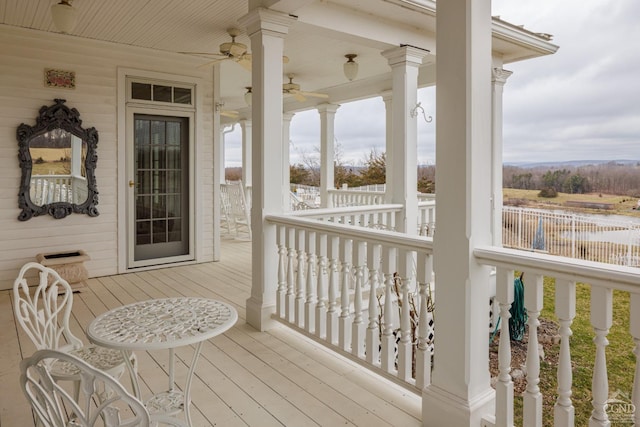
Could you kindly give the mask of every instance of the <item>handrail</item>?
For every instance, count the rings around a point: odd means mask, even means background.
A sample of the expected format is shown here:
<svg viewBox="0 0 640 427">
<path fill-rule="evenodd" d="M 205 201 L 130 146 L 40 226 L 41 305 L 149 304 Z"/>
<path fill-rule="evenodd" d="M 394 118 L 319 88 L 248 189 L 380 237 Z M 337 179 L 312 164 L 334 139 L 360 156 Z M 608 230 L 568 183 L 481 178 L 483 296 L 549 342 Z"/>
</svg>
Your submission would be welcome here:
<svg viewBox="0 0 640 427">
<path fill-rule="evenodd" d="M 473 252 L 476 259 L 479 263 L 505 268 L 513 268 L 513 266 L 526 267 L 540 271 L 548 275 L 578 282 L 586 282 L 596 285 L 611 287 L 622 290 L 634 292 L 640 292 L 640 274 L 637 268 L 616 265 L 592 261 L 588 261 L 534 252 L 527 252 L 520 250 L 489 246 L 475 248 Z"/>
<path fill-rule="evenodd" d="M 398 211 L 403 208 L 403 204 L 385 204 L 383 205 L 371 205 L 349 206 L 308 210 L 297 211 L 289 213 L 292 216 L 313 218 L 315 217 L 332 216 L 348 214 L 355 214 L 371 212 L 392 211 Z"/>
<path fill-rule="evenodd" d="M 433 252 L 433 238 L 424 236 L 415 236 L 393 231 L 365 228 L 327 222 L 322 222 L 300 217 L 299 215 L 266 215 L 265 220 L 270 223 L 277 225 L 299 227 L 313 232 L 329 234 L 339 234 L 341 238 L 363 240 L 365 234 L 367 241 L 373 244 L 392 245 L 397 245 L 397 249 L 416 250 L 429 252 Z"/>
</svg>

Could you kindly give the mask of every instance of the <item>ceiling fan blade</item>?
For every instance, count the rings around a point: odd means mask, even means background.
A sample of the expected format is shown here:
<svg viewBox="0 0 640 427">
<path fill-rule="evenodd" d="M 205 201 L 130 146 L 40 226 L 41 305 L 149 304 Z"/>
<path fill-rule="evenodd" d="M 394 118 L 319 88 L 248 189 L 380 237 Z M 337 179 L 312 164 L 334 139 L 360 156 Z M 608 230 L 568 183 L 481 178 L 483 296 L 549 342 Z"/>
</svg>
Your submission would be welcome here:
<svg viewBox="0 0 640 427">
<path fill-rule="evenodd" d="M 203 64 L 197 66 L 196 68 L 201 68 L 215 64 L 227 60 L 232 59 L 230 58 L 226 57 L 224 58 L 216 59 L 212 61 L 209 61 Z"/>
<path fill-rule="evenodd" d="M 236 62 L 248 71 L 251 71 L 252 67 L 251 58 L 252 60 L 251 54 L 245 54 L 236 60 Z"/>
<path fill-rule="evenodd" d="M 302 91 L 304 92 L 298 92 L 304 96 L 307 96 L 319 98 L 329 98 L 329 95 L 327 94 L 311 92 L 306 92 Z"/>
<path fill-rule="evenodd" d="M 252 70 L 252 66 L 251 61 L 250 61 L 244 59 L 237 61 L 239 65 L 240 65 L 245 69 L 250 72 Z"/>
<path fill-rule="evenodd" d="M 287 92 L 295 97 L 294 98 L 299 102 L 303 102 L 306 101 L 306 98 L 303 93 L 297 90 L 292 90 L 294 89 L 290 90 Z"/>
<path fill-rule="evenodd" d="M 220 115 L 226 117 L 230 118 L 235 119 L 239 118 L 239 113 L 238 111 L 228 110 L 222 110 L 221 112 L 220 110 Z"/>
<path fill-rule="evenodd" d="M 224 58 L 228 57 L 228 55 L 220 54 L 221 53 L 207 52 L 190 52 L 181 51 L 176 53 L 191 55 L 204 56 L 210 57 L 213 56 Z"/>
</svg>

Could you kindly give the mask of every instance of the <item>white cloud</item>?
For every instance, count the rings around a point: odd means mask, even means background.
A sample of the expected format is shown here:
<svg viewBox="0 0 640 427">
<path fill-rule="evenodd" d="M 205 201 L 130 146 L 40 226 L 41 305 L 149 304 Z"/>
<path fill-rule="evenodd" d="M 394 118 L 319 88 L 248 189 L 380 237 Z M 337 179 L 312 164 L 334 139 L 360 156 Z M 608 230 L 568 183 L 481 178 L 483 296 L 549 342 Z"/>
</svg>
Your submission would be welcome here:
<svg viewBox="0 0 640 427">
<path fill-rule="evenodd" d="M 598 159 L 639 159 L 640 153 L 637 147 L 640 140 L 640 86 L 637 75 L 640 68 L 640 49 L 637 44 L 640 34 L 637 18 L 640 14 L 640 3 L 634 0 L 606 2 L 592 0 L 534 1 L 495 0 L 494 13 L 515 24 L 522 24 L 533 31 L 551 33 L 560 48 L 556 54 L 505 66 L 514 72 L 507 82 L 504 92 L 504 161 L 540 161 Z"/>
<path fill-rule="evenodd" d="M 493 14 L 533 31 L 554 34 L 553 42 L 560 46 L 557 54 L 506 65 L 513 72 L 504 89 L 504 161 L 509 162 L 596 159 L 640 159 L 640 46 L 637 41 L 640 37 L 640 2 L 636 0 L 621 0 L 605 2 L 598 0 L 493 0 Z M 336 138 L 341 147 L 342 161 L 360 163 L 373 148 L 382 153 L 385 146 L 385 114 L 382 99 L 378 98 L 341 105 L 336 114 Z M 319 146 L 319 114 L 315 110 L 296 114 L 291 125 L 291 162 L 301 162 L 301 155 L 313 155 Z M 435 162 L 435 88 L 419 90 L 419 98 L 428 115 L 434 116 L 434 121 L 428 124 L 418 119 L 418 163 L 431 163 Z M 240 165 L 240 134 L 238 130 L 227 136 L 227 164 Z"/>
</svg>

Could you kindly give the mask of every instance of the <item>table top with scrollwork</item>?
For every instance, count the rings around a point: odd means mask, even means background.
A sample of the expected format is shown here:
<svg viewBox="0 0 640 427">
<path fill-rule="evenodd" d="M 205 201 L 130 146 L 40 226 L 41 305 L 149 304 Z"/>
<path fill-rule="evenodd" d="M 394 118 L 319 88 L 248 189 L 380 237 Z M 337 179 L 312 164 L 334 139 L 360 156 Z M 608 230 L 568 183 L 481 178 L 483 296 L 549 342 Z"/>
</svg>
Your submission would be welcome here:
<svg viewBox="0 0 640 427">
<path fill-rule="evenodd" d="M 102 346 L 124 350 L 149 350 L 174 348 L 203 341 L 223 333 L 232 327 L 237 320 L 237 311 L 229 305 L 217 300 L 195 297 L 178 297 L 142 301 L 113 309 L 100 315 L 89 324 L 87 335 L 91 341 Z"/>
</svg>

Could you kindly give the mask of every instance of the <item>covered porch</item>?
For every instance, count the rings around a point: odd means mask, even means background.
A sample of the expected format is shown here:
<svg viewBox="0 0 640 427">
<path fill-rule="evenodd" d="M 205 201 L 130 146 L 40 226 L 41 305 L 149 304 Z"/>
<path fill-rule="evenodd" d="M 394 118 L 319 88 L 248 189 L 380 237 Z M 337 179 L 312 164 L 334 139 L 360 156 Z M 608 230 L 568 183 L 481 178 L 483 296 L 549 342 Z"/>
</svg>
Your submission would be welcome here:
<svg viewBox="0 0 640 427">
<path fill-rule="evenodd" d="M 206 343 L 197 366 L 195 379 L 192 388 L 192 415 L 195 426 L 283 426 L 347 425 L 360 426 L 417 426 L 421 424 L 421 397 L 402 387 L 380 379 L 348 360 L 317 345 L 302 335 L 282 326 L 261 333 L 246 324 L 245 301 L 249 295 L 251 276 L 245 267 L 251 261 L 250 242 L 223 240 L 223 258 L 217 262 L 90 279 L 85 290 L 74 295 L 72 331 L 83 338 L 83 330 L 96 315 L 121 305 L 147 299 L 180 296 L 201 296 L 225 301 L 237 309 L 240 319 L 232 330 Z M 19 387 L 19 361 L 33 353 L 33 345 L 14 320 L 11 291 L 0 291 L 0 315 L 3 326 L 1 336 L 2 342 L 0 384 L 0 424 L 10 426 L 34 426 L 31 410 Z M 166 386 L 167 351 L 157 351 L 150 354 L 139 352 L 142 395 L 148 395 L 150 389 L 160 390 Z M 193 348 L 187 347 L 178 352 L 178 383 L 185 376 Z"/>
<path fill-rule="evenodd" d="M 491 17 L 491 1 L 439 1 L 437 17 L 434 2 L 427 0 L 376 1 L 372 11 L 364 1 L 254 0 L 242 4 L 215 25 L 218 43 L 228 39 L 222 28 L 236 23 L 245 30 L 244 43 L 251 48 L 251 74 L 242 75 L 234 68 L 245 54 L 202 68 L 208 60 L 184 50 L 211 49 L 207 21 L 205 42 L 186 44 L 188 23 L 176 27 L 184 43 L 162 43 L 180 4 L 167 2 L 165 11 L 129 11 L 140 32 L 128 39 L 114 6 L 110 16 L 116 30 L 104 29 L 112 38 L 92 34 L 88 9 L 79 36 L 51 35 L 60 44 L 49 47 L 82 70 L 87 66 L 70 52 L 95 61 L 82 75 L 87 83 L 74 93 L 105 136 L 99 169 L 106 209 L 97 222 L 72 217 L 59 228 L 30 223 L 11 236 L 21 251 L 5 246 L 4 284 L 10 281 L 19 265 L 45 242 L 52 246 L 69 246 L 68 235 L 98 255 L 91 265 L 90 291 L 78 295 L 74 313 L 78 333 L 97 314 L 126 302 L 172 295 L 208 295 L 234 304 L 242 320 L 231 331 L 206 345 L 193 392 L 196 425 L 308 425 L 319 424 L 461 426 L 512 426 L 515 420 L 509 339 L 500 340 L 500 376 L 492 388 L 488 368 L 488 329 L 492 276 L 499 313 L 506 320 L 513 300 L 513 271 L 525 271 L 530 282 L 525 299 L 532 337 L 543 305 L 543 278 L 555 278 L 555 311 L 560 323 L 561 352 L 553 417 L 557 426 L 573 426 L 576 412 L 572 402 L 571 324 L 576 316 L 576 282 L 587 283 L 592 294 L 591 321 L 595 332 L 592 425 L 608 426 L 606 408 L 609 390 L 605 352 L 611 321 L 613 290 L 631 293 L 630 313 L 632 339 L 637 350 L 640 340 L 640 278 L 638 270 L 501 249 L 501 91 L 509 72 L 502 67 L 511 62 L 554 52 L 548 37 Z M 174 114 L 187 114 L 192 125 L 188 169 L 192 247 L 175 268 L 151 270 L 159 264 L 130 262 L 134 176 L 127 167 L 134 155 L 127 121 L 155 106 L 155 99 L 131 100 L 127 88 L 138 82 L 191 82 L 195 96 L 192 106 L 175 108 Z M 290 112 L 317 107 L 322 121 L 323 200 L 327 198 L 332 181 L 333 121 L 338 103 L 369 96 L 383 96 L 388 104 L 386 121 L 389 164 L 387 204 L 368 213 L 326 211 L 316 218 L 289 214 L 286 125 Z M 244 119 L 245 139 L 251 146 L 252 198 L 252 243 L 220 241 L 219 198 L 222 114 L 228 108 L 237 109 Z M 415 166 L 417 88 L 437 84 L 436 111 L 437 141 L 438 221 L 435 236 L 419 236 Z M 33 351 L 14 329 L 6 327 L 3 385 L 1 399 L 23 418 L 29 414 L 14 386 L 16 362 Z M 18 47 L 6 54 L 15 64 L 13 74 L 29 68 L 31 58 L 19 52 L 21 44 L 41 53 L 53 26 L 44 19 L 37 32 L 18 22 L 0 28 Z M 542 425 L 543 416 L 538 347 L 532 338 L 526 372 L 528 386 L 523 405 L 526 425 Z M 325 94 L 321 103 L 309 97 L 301 103 L 289 96 L 296 87 L 283 85 L 283 55 L 292 57 L 303 88 Z M 433 336 L 429 335 L 426 292 L 435 274 L 437 284 L 436 341 L 432 363 Z M 360 48 L 361 78 L 345 84 L 342 74 L 343 53 Z M 144 358 L 141 372 L 149 388 L 154 388 L 165 363 L 160 356 Z M 10 92 L 29 113 L 54 91 L 33 89 L 30 100 L 20 90 Z M 419 323 L 412 325 L 408 311 L 410 292 L 418 295 Z M 406 387 L 395 389 L 352 363 L 364 365 Z M 3 293 L 3 325 L 13 325 L 8 292 Z M 15 109 L 6 108 L 5 135 L 15 131 Z M 282 323 L 329 346 L 337 355 L 282 327 Z M 392 318 L 391 291 L 404 305 L 397 319 Z M 640 407 L 638 363 L 631 401 Z M 156 43 L 130 47 L 153 31 Z M 154 12 L 165 17 L 156 25 L 142 26 Z M 252 86 L 252 107 L 245 106 L 244 85 Z M 17 227 L 9 209 L 3 218 L 7 230 Z M 39 71 L 20 83 L 32 89 Z M 101 86 L 89 84 L 89 71 L 100 77 Z M 215 20 L 208 1 L 196 2 Z M 384 311 L 378 307 L 377 293 L 384 293 Z M 32 2 L 44 17 L 48 5 Z M 322 66 L 335 70 L 314 74 Z"/>
</svg>

